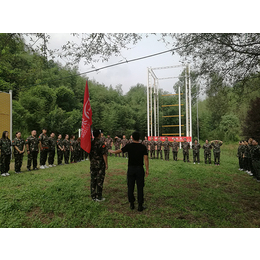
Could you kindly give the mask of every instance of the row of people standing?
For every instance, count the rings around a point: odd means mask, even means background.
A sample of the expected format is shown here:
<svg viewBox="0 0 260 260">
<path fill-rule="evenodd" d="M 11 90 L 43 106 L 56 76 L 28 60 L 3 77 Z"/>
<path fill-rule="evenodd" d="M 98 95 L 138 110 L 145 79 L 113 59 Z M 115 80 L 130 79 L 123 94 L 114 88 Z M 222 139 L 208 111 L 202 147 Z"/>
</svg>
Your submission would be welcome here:
<svg viewBox="0 0 260 260">
<path fill-rule="evenodd" d="M 249 137 L 248 141 L 244 140 L 239 142 L 239 145 L 237 154 L 239 161 L 239 169 L 240 171 L 244 171 L 251 176 L 252 176 L 258 181 L 256 182 L 260 182 L 260 147 L 257 141 Z"/>
<path fill-rule="evenodd" d="M 183 151 L 183 162 L 189 162 L 189 150 L 192 149 L 193 153 L 193 163 L 200 163 L 200 148 L 204 149 L 204 156 L 205 164 L 211 164 L 211 151 L 213 148 L 214 160 L 215 165 L 220 165 L 220 146 L 224 143 L 220 140 L 216 140 L 209 142 L 207 139 L 205 143 L 201 148 L 201 146 L 196 138 L 191 148 L 189 141 L 188 143 L 185 137 L 184 140 L 181 144 L 181 147 Z M 148 141 L 146 136 L 143 142 L 147 149 L 150 153 L 150 158 L 155 160 L 155 152 L 157 152 L 157 159 L 159 159 L 159 154 L 162 161 L 163 159 L 162 148 L 164 152 L 164 157 L 166 161 L 169 161 L 169 156 L 170 150 L 172 147 L 173 159 L 175 161 L 177 161 L 178 154 L 179 148 L 179 142 L 177 142 L 175 137 L 173 142 L 168 141 L 168 138 L 166 137 L 163 143 L 159 137 L 158 141 L 154 141 L 152 137 L 150 142 Z"/>
<path fill-rule="evenodd" d="M 73 163 L 87 159 L 88 155 L 80 146 L 80 137 L 76 141 L 74 135 L 72 135 L 70 141 L 67 133 L 64 138 L 66 139 L 62 140 L 62 135 L 59 133 L 57 141 L 55 138 L 55 134 L 53 133 L 49 136 L 47 136 L 47 129 L 44 128 L 41 133 L 39 137 L 37 137 L 36 129 L 32 131 L 30 136 L 24 141 L 21 137 L 21 132 L 17 132 L 15 137 L 11 143 L 8 132 L 4 131 L 0 140 L 1 158 L 0 164 L 1 172 L 2 177 L 9 176 L 11 153 L 11 146 L 13 146 L 15 162 L 15 173 L 20 173 L 25 152 L 26 151 L 28 156 L 27 165 L 27 170 L 31 172 L 31 165 L 33 170 L 38 170 L 37 166 L 38 162 L 38 154 L 40 151 L 40 169 L 43 169 L 56 166 L 54 163 L 55 154 L 57 149 L 57 161 L 58 165 L 61 165 L 64 157 L 65 164 L 69 164 L 69 158 L 71 163 Z M 47 159 L 49 166 L 46 165 Z"/>
</svg>

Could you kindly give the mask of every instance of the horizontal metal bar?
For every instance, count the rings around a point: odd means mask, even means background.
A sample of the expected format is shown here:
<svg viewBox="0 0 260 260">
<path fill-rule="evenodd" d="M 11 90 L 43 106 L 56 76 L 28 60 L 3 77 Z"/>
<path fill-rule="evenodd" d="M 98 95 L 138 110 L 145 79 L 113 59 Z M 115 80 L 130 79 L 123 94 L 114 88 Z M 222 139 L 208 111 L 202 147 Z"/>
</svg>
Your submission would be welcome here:
<svg viewBox="0 0 260 260">
<path fill-rule="evenodd" d="M 178 127 L 179 125 L 164 125 L 161 127 Z M 183 126 L 185 125 L 180 125 L 182 126 Z"/>
<path fill-rule="evenodd" d="M 171 115 L 169 116 L 161 116 L 164 117 L 179 117 L 179 115 Z M 185 116 L 183 115 L 182 115 L 180 116 Z"/>
<path fill-rule="evenodd" d="M 168 107 L 179 106 L 179 104 L 174 104 L 176 105 L 162 105 L 162 107 Z M 183 104 L 180 105 L 183 106 Z"/>
<path fill-rule="evenodd" d="M 179 133 L 170 133 L 168 134 L 161 134 L 164 135 L 177 135 L 178 137 Z M 181 135 L 184 135 L 184 133 L 181 133 Z"/>
<path fill-rule="evenodd" d="M 150 68 L 153 70 L 162 69 L 173 68 L 184 67 L 187 65 L 176 65 L 174 66 L 168 66 L 162 67 Z"/>
</svg>

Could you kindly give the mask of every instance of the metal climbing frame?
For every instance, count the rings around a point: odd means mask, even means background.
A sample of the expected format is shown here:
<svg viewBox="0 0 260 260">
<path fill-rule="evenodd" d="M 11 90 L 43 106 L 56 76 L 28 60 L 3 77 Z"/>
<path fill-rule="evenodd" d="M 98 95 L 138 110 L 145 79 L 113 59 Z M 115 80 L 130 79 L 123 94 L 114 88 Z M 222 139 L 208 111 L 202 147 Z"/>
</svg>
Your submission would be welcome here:
<svg viewBox="0 0 260 260">
<path fill-rule="evenodd" d="M 186 65 L 181 65 L 162 67 L 152 68 L 148 68 L 148 73 L 147 96 L 147 132 L 148 136 L 160 136 L 159 129 L 159 80 L 164 80 L 168 79 L 179 78 L 180 77 L 176 77 L 158 78 L 154 71 L 157 70 L 168 69 L 172 68 L 185 67 L 185 73 L 184 77 L 185 81 L 185 96 L 186 118 L 186 136 L 192 137 L 192 125 L 191 102 L 191 91 L 190 68 L 190 64 Z M 177 115 L 163 116 L 166 117 L 179 117 L 179 125 L 174 125 L 162 126 L 165 127 L 175 127 L 179 126 L 179 133 L 174 134 L 167 134 L 170 135 L 179 135 L 181 137 L 182 133 L 182 129 L 181 118 L 184 115 L 181 115 L 181 97 L 182 93 L 180 93 L 180 85 L 178 89 L 178 94 L 168 94 L 164 96 L 178 95 L 178 101 L 179 101 L 177 105 L 166 105 L 163 107 L 170 106 L 179 106 L 179 114 Z"/>
</svg>

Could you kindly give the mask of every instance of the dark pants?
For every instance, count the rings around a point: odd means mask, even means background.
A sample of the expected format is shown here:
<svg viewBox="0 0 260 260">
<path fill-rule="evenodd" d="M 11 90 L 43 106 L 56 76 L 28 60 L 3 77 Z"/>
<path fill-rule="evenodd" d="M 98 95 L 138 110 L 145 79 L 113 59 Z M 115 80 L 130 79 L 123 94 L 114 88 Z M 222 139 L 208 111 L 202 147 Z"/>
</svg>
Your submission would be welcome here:
<svg viewBox="0 0 260 260">
<path fill-rule="evenodd" d="M 169 150 L 164 150 L 165 158 L 166 161 L 169 161 Z"/>
<path fill-rule="evenodd" d="M 215 164 L 219 164 L 220 162 L 220 153 L 214 153 L 214 162 Z"/>
<path fill-rule="evenodd" d="M 187 152 L 183 151 L 183 161 L 186 162 L 186 159 L 188 163 L 189 161 L 189 152 Z"/>
<path fill-rule="evenodd" d="M 48 153 L 48 149 L 44 149 L 40 151 L 40 165 L 45 165 L 47 160 Z"/>
<path fill-rule="evenodd" d="M 62 164 L 63 156 L 63 151 L 59 150 L 57 150 L 57 154 L 58 160 L 57 159 L 58 165 Z"/>
<path fill-rule="evenodd" d="M 27 169 L 30 169 L 31 165 L 32 160 L 33 162 L 33 169 L 37 168 L 37 163 L 38 151 L 30 151 L 29 155 L 28 153 Z"/>
<path fill-rule="evenodd" d="M 252 163 L 252 158 L 248 158 L 248 161 L 249 171 L 251 171 L 251 173 L 254 173 L 254 169 Z"/>
<path fill-rule="evenodd" d="M 1 174 L 5 173 L 9 173 L 8 172 L 10 168 L 10 161 L 11 157 L 10 153 L 9 155 L 2 153 L 1 154 Z"/>
<path fill-rule="evenodd" d="M 249 167 L 248 164 L 249 162 L 247 157 L 244 157 L 244 168 L 243 169 L 247 171 L 249 171 Z"/>
<path fill-rule="evenodd" d="M 75 151 L 73 151 L 75 150 L 71 151 L 70 161 L 71 163 L 77 161 L 75 159 L 76 155 L 75 157 Z M 84 153 L 83 155 L 85 155 Z"/>
<path fill-rule="evenodd" d="M 199 152 L 194 152 L 193 150 L 193 162 L 195 162 L 196 164 L 196 162 L 200 163 L 200 158 L 199 154 L 200 156 Z"/>
<path fill-rule="evenodd" d="M 242 157 L 237 158 L 239 159 L 239 168 L 241 169 L 245 169 L 244 166 L 244 158 Z"/>
<path fill-rule="evenodd" d="M 159 153 L 160 155 L 160 159 L 163 159 L 162 152 L 162 150 L 157 150 L 157 159 L 159 159 Z"/>
<path fill-rule="evenodd" d="M 103 198 L 102 197 L 103 186 L 105 175 L 105 168 L 100 168 L 102 169 L 92 169 L 91 172 L 91 195 L 92 199 L 98 198 L 99 199 Z"/>
<path fill-rule="evenodd" d="M 129 166 L 128 169 L 127 176 L 128 194 L 128 200 L 131 204 L 132 203 L 135 201 L 134 193 L 135 183 L 137 184 L 137 192 L 138 202 L 139 204 L 143 204 L 144 200 L 144 195 L 143 191 L 144 185 L 144 177 L 145 175 L 144 170 L 142 166 Z"/>
<path fill-rule="evenodd" d="M 50 150 L 49 153 L 48 161 L 49 165 L 53 165 L 54 164 L 55 150 Z"/>
<path fill-rule="evenodd" d="M 65 164 L 69 164 L 69 158 L 70 152 L 71 151 L 68 150 L 64 151 L 64 156 Z"/>
<path fill-rule="evenodd" d="M 122 152 L 122 157 L 126 157 L 127 159 L 128 153 L 127 152 L 125 153 Z"/>
<path fill-rule="evenodd" d="M 206 165 L 208 160 L 209 164 L 211 164 L 211 153 L 208 153 L 204 152 L 204 157 L 205 163 Z"/>
<path fill-rule="evenodd" d="M 15 172 L 21 172 L 21 168 L 23 159 L 23 154 L 14 154 L 15 160 Z"/>
<path fill-rule="evenodd" d="M 177 156 L 178 152 L 177 151 L 173 151 L 173 160 L 177 161 Z"/>
<path fill-rule="evenodd" d="M 150 150 L 150 158 L 151 158 L 155 159 L 155 150 Z"/>
</svg>

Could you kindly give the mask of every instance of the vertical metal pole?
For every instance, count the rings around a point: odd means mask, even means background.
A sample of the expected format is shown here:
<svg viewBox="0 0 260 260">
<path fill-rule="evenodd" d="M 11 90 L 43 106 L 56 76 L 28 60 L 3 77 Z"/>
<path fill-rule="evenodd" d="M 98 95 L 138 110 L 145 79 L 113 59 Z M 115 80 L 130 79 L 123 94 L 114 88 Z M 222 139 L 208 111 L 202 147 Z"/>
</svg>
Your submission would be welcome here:
<svg viewBox="0 0 260 260">
<path fill-rule="evenodd" d="M 149 116 L 150 118 L 149 111 L 149 75 L 150 71 L 149 73 L 149 68 L 147 68 L 148 70 L 148 75 L 147 90 L 147 136 L 150 136 L 150 120 Z"/>
<path fill-rule="evenodd" d="M 154 136 L 157 136 L 157 132 L 156 129 L 157 131 L 156 127 L 157 129 L 156 122 L 157 122 L 156 117 L 157 110 L 156 103 L 157 100 L 156 95 L 156 90 L 155 92 L 156 87 L 155 78 L 154 80 L 154 88 L 153 92 L 154 102 Z"/>
<path fill-rule="evenodd" d="M 79 137 L 81 137 L 81 129 L 79 129 Z"/>
<path fill-rule="evenodd" d="M 181 100 L 180 95 L 181 97 L 180 92 L 180 84 L 178 88 L 178 92 L 179 98 L 178 96 L 179 100 L 179 137 L 181 137 Z M 181 141 L 180 144 L 179 143 L 180 146 L 180 150 L 181 148 Z"/>
<path fill-rule="evenodd" d="M 157 79 L 157 113 L 158 127 L 157 125 L 158 129 L 158 138 L 160 136 L 159 131 L 159 83 Z"/>
<path fill-rule="evenodd" d="M 150 124 L 151 136 L 153 136 L 153 127 L 152 112 L 152 85 L 150 88 L 150 110 L 151 108 L 150 113 Z"/>
<path fill-rule="evenodd" d="M 188 64 L 188 71 L 189 87 L 189 111 L 190 119 L 189 117 L 190 121 L 190 129 L 191 143 L 192 145 L 192 113 L 191 109 L 192 105 L 191 100 L 191 84 L 190 69 L 190 64 Z"/>
<path fill-rule="evenodd" d="M 189 136 L 189 132 L 188 119 L 188 98 L 187 83 L 187 69 L 185 66 L 185 97 L 186 113 L 186 136 Z"/>
</svg>

